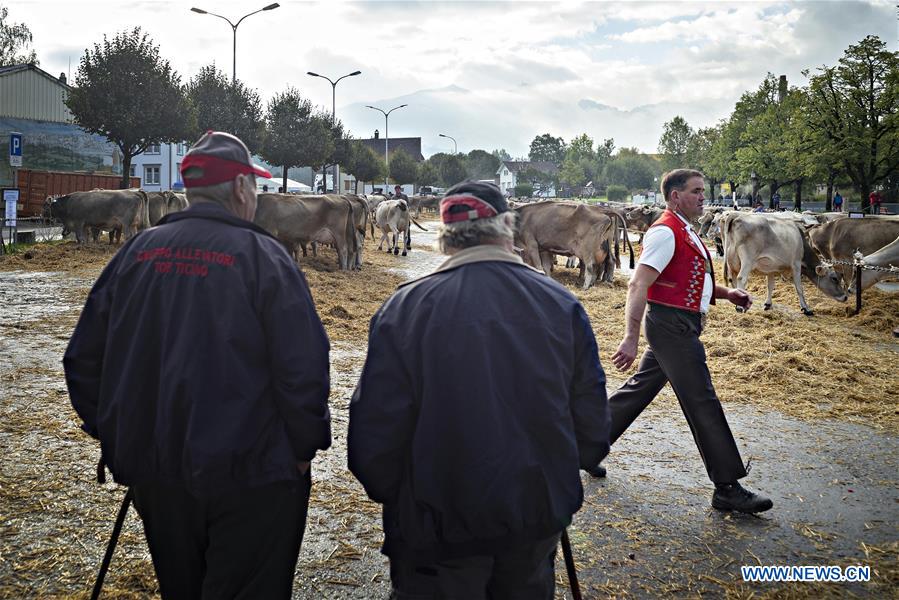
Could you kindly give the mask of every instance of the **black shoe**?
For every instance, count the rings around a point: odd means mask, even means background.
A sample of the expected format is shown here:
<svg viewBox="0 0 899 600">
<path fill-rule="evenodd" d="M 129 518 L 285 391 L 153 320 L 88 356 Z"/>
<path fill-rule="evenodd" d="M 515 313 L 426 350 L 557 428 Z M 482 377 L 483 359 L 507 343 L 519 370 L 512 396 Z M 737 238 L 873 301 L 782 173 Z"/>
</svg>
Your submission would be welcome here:
<svg viewBox="0 0 899 600">
<path fill-rule="evenodd" d="M 601 465 L 602 464 L 598 464 L 591 468 L 584 470 L 592 476 L 596 478 L 606 478 L 606 468 Z"/>
<path fill-rule="evenodd" d="M 769 510 L 773 507 L 773 502 L 769 499 L 754 493 L 744 488 L 737 482 L 729 484 L 717 484 L 712 499 L 712 507 L 719 510 L 731 511 L 733 510 L 744 513 L 757 513 Z"/>
</svg>

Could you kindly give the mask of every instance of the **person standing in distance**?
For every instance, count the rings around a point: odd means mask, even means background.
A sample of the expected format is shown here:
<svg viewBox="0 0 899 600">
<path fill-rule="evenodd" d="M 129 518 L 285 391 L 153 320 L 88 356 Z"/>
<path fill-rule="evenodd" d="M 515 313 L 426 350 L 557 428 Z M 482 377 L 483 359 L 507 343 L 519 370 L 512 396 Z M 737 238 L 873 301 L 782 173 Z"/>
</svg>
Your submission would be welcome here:
<svg viewBox="0 0 899 600">
<path fill-rule="evenodd" d="M 612 445 L 657 395 L 666 383 L 670 382 L 689 424 L 709 476 L 715 487 L 711 504 L 716 509 L 755 513 L 773 508 L 773 501 L 744 489 L 737 481 L 747 475 L 736 444 L 713 386 L 707 365 L 705 349 L 700 339 L 709 305 L 717 299 L 724 299 L 747 311 L 753 302 L 747 292 L 715 284 L 711 256 L 689 223 L 702 214 L 704 197 L 704 177 L 701 171 L 678 169 L 664 174 L 661 186 L 666 205 L 665 213 L 646 233 L 639 263 L 629 284 L 626 308 L 626 332 L 611 361 L 621 371 L 628 369 L 636 359 L 641 322 L 645 316 L 648 347 L 641 358 L 637 372 L 608 399 L 613 419 L 610 438 Z M 598 464 L 590 473 L 598 477 L 605 476 L 605 468 Z"/>
<path fill-rule="evenodd" d="M 130 239 L 109 262 L 91 291 L 63 359 L 70 399 L 88 434 L 100 440 L 102 456 L 117 482 L 131 487 L 164 599 L 223 598 L 290 598 L 297 559 L 303 536 L 311 484 L 310 463 L 317 451 L 330 447 L 328 341 L 303 275 L 278 241 L 252 223 L 257 204 L 255 177 L 271 175 L 253 164 L 244 142 L 229 134 L 209 131 L 190 149 L 180 166 L 190 208 L 166 215 L 158 225 Z"/>
<path fill-rule="evenodd" d="M 517 218 L 496 185 L 467 181 L 449 189 L 440 204 L 442 226 L 438 241 L 448 259 L 432 274 L 400 286 L 371 319 L 367 360 L 351 403 L 348 443 L 349 467 L 374 501 L 383 504 L 384 552 L 389 558 L 394 599 L 451 598 L 482 600 L 489 598 L 553 599 L 554 559 L 559 536 L 584 501 L 579 469 L 593 466 L 608 450 L 608 416 L 604 376 L 591 324 L 580 302 L 560 284 L 525 264 L 512 250 Z"/>
</svg>

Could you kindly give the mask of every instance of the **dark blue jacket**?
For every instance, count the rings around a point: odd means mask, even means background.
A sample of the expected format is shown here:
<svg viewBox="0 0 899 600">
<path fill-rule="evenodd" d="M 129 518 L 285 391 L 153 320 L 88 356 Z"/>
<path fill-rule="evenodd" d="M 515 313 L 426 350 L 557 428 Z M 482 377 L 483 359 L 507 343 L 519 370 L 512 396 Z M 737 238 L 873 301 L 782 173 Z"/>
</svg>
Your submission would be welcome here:
<svg viewBox="0 0 899 600">
<path fill-rule="evenodd" d="M 468 262 L 460 255 L 462 265 L 438 272 L 400 287 L 371 320 L 367 361 L 350 407 L 349 466 L 374 501 L 384 504 L 385 554 L 425 562 L 451 557 L 481 554 L 548 537 L 566 527 L 584 499 L 578 468 L 594 467 L 608 451 L 609 419 L 604 376 L 588 317 L 576 298 L 560 284 L 522 264 L 499 260 Z"/>
<path fill-rule="evenodd" d="M 91 291 L 63 360 L 72 404 L 84 422 L 83 429 L 100 440 L 103 456 L 117 482 L 127 485 L 149 482 L 177 483 L 199 493 L 299 479 L 297 462 L 311 460 L 317 451 L 330 446 L 328 341 L 304 278 L 281 244 L 261 229 L 213 203 L 197 203 L 186 210 L 168 215 L 160 224 L 128 240 L 108 264 Z"/>
</svg>

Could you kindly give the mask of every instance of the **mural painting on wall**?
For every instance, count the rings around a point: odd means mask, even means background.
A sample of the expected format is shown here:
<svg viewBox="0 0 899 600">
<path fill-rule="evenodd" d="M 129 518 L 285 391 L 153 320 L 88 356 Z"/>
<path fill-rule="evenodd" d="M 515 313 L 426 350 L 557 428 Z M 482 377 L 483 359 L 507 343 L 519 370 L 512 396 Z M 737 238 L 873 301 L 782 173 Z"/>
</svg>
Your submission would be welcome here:
<svg viewBox="0 0 899 600">
<path fill-rule="evenodd" d="M 0 132 L 18 132 L 23 134 L 23 168 L 34 170 L 105 173 L 117 175 L 122 174 L 122 155 L 118 148 L 100 135 L 90 134 L 72 124 L 53 122 L 44 122 L 7 118 L 0 118 Z M 11 181 L 12 172 L 7 159 L 0 163 L 0 179 Z"/>
</svg>

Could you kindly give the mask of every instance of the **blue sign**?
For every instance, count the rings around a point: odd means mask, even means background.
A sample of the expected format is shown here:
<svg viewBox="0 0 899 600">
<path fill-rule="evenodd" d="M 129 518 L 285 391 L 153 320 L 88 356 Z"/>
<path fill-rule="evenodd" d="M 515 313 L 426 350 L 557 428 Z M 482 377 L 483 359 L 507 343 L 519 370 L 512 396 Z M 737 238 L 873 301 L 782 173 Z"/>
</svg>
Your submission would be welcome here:
<svg viewBox="0 0 899 600">
<path fill-rule="evenodd" d="M 10 143 L 9 147 L 10 163 L 11 166 L 22 166 L 23 137 L 21 133 L 11 132 L 10 135 Z"/>
</svg>

